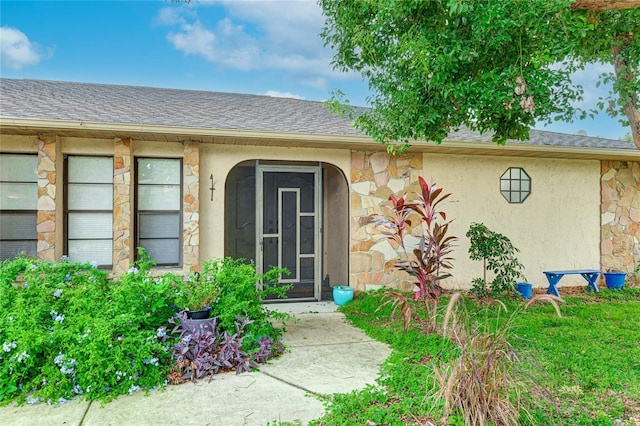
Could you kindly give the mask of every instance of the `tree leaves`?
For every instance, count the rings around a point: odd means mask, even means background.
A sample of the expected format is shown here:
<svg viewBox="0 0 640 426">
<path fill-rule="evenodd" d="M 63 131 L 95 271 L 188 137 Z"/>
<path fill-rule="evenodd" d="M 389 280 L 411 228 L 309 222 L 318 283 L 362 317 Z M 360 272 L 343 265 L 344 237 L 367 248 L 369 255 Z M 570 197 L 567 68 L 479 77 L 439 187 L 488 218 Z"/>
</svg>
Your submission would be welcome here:
<svg viewBox="0 0 640 426">
<path fill-rule="evenodd" d="M 579 112 L 572 101 L 581 98 L 583 89 L 571 82 L 570 73 L 594 61 L 613 63 L 612 48 L 618 34 L 627 34 L 622 54 L 627 73 L 615 79 L 614 90 L 623 103 L 618 102 L 617 109 L 630 102 L 637 107 L 638 73 L 640 18 L 637 9 L 597 13 L 571 10 L 572 0 L 445 1 L 320 0 L 327 21 L 322 34 L 326 44 L 337 50 L 332 64 L 338 69 L 359 71 L 368 81 L 373 94 L 369 99 L 372 109 L 357 115 L 355 125 L 378 141 L 388 145 L 390 151 L 403 151 L 412 140 L 423 139 L 441 143 L 450 132 L 465 127 L 482 133 L 491 131 L 493 141 L 503 144 L 509 139 L 526 140 L 535 121 L 572 120 Z"/>
</svg>

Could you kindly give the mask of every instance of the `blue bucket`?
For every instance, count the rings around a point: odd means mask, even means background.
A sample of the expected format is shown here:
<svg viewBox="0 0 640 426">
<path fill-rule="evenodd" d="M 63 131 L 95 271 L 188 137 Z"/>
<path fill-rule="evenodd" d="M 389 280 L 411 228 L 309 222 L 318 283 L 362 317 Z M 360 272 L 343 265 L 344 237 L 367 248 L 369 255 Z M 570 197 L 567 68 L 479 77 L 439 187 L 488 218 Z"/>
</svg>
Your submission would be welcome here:
<svg viewBox="0 0 640 426">
<path fill-rule="evenodd" d="M 607 288 L 612 289 L 619 289 L 623 288 L 626 276 L 626 272 L 604 272 L 605 281 Z"/>
<path fill-rule="evenodd" d="M 521 295 L 522 298 L 527 299 L 531 299 L 532 297 L 532 284 L 519 282 L 518 284 L 517 282 L 517 290 Z"/>
</svg>

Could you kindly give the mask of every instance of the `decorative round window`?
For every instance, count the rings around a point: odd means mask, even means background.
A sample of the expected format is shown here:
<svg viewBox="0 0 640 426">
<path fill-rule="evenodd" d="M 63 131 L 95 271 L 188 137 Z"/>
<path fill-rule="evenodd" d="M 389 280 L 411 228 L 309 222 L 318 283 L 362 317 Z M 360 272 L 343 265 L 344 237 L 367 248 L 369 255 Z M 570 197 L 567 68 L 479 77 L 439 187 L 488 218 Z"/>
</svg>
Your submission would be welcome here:
<svg viewBox="0 0 640 426">
<path fill-rule="evenodd" d="M 531 179 L 524 169 L 518 167 L 514 167 L 509 169 L 501 176 L 500 187 L 501 193 L 509 203 L 522 203 L 530 195 L 531 189 Z"/>
</svg>

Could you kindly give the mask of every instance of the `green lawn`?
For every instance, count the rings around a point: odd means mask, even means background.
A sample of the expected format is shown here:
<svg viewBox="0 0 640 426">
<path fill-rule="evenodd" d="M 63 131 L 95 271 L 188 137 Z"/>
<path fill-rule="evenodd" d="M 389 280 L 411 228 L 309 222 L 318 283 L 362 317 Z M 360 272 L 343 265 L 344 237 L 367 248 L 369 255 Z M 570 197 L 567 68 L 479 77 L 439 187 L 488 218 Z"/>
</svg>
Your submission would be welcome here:
<svg viewBox="0 0 640 426">
<path fill-rule="evenodd" d="M 524 310 L 522 302 L 504 299 L 509 311 L 498 314 L 498 306 L 466 300 L 465 305 L 471 319 L 495 329 L 511 317 L 510 340 L 521 361 L 517 367 L 530 378 L 522 407 L 530 413 L 529 417 L 522 415 L 518 421 L 523 424 L 610 425 L 618 419 L 629 425 L 640 424 L 640 287 L 615 291 L 605 290 L 597 294 L 586 294 L 580 297 L 567 297 L 561 306 L 562 318 L 558 317 L 550 304 L 535 304 Z M 422 333 L 419 329 L 420 320 L 413 321 L 411 329 L 405 334 L 399 318 L 391 320 L 389 305 L 377 311 L 382 300 L 379 296 L 362 295 L 358 299 L 341 308 L 351 322 L 377 340 L 390 344 L 394 350 L 382 368 L 378 384 L 358 392 L 336 395 L 327 408 L 327 414 L 315 423 L 320 425 L 383 424 L 424 424 L 428 421 L 441 425 L 443 401 L 436 394 L 438 387 L 432 368 L 458 356 L 460 352 L 450 340 L 439 335 Z M 448 424 L 465 424 L 461 416 L 452 415 Z M 446 297 L 441 303 L 444 309 Z"/>
</svg>

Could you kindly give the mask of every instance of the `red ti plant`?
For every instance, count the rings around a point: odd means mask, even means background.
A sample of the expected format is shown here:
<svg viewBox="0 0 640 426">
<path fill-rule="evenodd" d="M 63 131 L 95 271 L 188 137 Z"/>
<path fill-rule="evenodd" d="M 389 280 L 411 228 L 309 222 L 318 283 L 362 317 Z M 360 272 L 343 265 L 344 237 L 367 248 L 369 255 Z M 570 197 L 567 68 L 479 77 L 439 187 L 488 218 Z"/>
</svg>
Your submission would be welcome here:
<svg viewBox="0 0 640 426">
<path fill-rule="evenodd" d="M 435 315 L 439 297 L 442 291 L 440 281 L 452 275 L 446 271 L 452 268 L 452 259 L 451 254 L 456 237 L 447 235 L 450 223 L 447 219 L 445 212 L 441 210 L 444 201 L 450 197 L 451 193 L 446 193 L 433 182 L 429 183 L 419 176 L 419 191 L 415 200 L 409 200 L 407 193 L 400 198 L 390 195 L 391 205 L 385 207 L 385 214 L 371 216 L 371 220 L 388 238 L 397 242 L 403 249 L 406 256 L 396 262 L 395 267 L 406 272 L 415 279 L 416 291 L 412 297 L 422 303 L 427 315 L 427 332 L 435 331 Z M 385 294 L 389 299 L 380 306 L 390 303 L 394 305 L 393 316 L 400 309 L 404 319 L 405 332 L 411 320 L 411 304 L 406 295 L 397 290 L 388 289 Z M 409 253 L 405 243 L 405 236 L 412 219 L 420 221 L 412 229 L 411 233 L 420 239 L 419 244 Z"/>
</svg>

